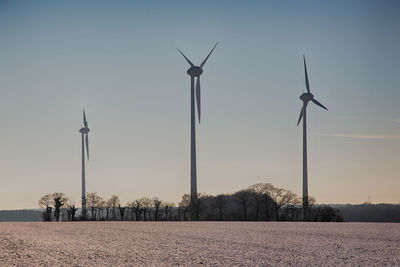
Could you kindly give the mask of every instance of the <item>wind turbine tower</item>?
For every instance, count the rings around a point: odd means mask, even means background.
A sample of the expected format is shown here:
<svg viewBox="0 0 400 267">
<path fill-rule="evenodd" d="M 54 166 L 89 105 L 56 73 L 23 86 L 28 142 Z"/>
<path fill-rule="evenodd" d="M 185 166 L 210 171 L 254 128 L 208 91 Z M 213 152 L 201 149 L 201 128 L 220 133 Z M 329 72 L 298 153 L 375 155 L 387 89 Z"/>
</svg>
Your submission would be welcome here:
<svg viewBox="0 0 400 267">
<path fill-rule="evenodd" d="M 86 190 L 85 171 L 85 143 L 86 145 L 86 151 L 88 161 L 89 159 L 89 145 L 88 134 L 89 132 L 88 123 L 86 119 L 85 111 L 83 109 L 83 122 L 84 126 L 78 131 L 81 133 L 82 147 L 82 209 L 81 216 L 85 218 L 86 218 L 87 214 L 86 203 Z"/>
<path fill-rule="evenodd" d="M 306 112 L 307 106 L 309 101 L 311 101 L 315 104 L 326 110 L 328 109 L 314 98 L 313 94 L 311 94 L 310 89 L 307 70 L 305 57 L 303 56 L 304 67 L 305 73 L 305 80 L 307 92 L 302 94 L 300 98 L 303 102 L 303 106 L 301 110 L 297 125 L 298 126 L 303 117 L 303 188 L 302 207 L 303 221 L 307 221 L 308 211 L 308 202 L 309 198 L 308 193 L 308 180 L 307 157 L 307 141 Z"/>
<path fill-rule="evenodd" d="M 190 203 L 191 211 L 191 220 L 194 221 L 198 220 L 198 211 L 197 184 L 196 154 L 195 119 L 195 98 L 197 103 L 198 119 L 200 124 L 201 105 L 200 96 L 200 76 L 203 72 L 203 68 L 206 62 L 218 43 L 216 43 L 210 52 L 200 65 L 201 66 L 195 66 L 178 48 L 178 50 L 186 60 L 189 63 L 190 67 L 187 72 L 191 79 L 191 179 L 190 177 L 191 185 L 191 199 Z M 194 81 L 197 77 L 196 84 L 196 89 L 194 83 Z"/>
</svg>

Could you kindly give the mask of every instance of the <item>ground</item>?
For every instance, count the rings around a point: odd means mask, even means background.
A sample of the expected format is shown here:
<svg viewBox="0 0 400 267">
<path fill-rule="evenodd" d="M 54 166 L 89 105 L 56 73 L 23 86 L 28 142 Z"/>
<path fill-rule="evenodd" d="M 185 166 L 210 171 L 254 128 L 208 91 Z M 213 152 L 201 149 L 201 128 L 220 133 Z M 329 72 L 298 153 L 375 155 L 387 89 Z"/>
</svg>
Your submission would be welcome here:
<svg viewBox="0 0 400 267">
<path fill-rule="evenodd" d="M 380 223 L 316 223 L 256 222 L 65 222 L 61 223 L 23 222 L 2 222 L 0 226 L 0 266 L 341 266 L 345 265 L 360 266 L 400 266 L 400 224 Z"/>
</svg>

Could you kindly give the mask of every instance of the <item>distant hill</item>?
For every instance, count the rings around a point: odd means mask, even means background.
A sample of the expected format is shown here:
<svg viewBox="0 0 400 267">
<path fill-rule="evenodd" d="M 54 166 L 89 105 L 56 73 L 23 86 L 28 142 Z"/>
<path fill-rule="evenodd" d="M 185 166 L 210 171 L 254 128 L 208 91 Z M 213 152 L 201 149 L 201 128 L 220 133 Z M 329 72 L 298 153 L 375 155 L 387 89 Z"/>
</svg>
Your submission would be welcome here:
<svg viewBox="0 0 400 267">
<path fill-rule="evenodd" d="M 339 209 L 344 218 L 344 222 L 400 222 L 400 204 L 377 204 L 363 203 L 365 204 L 354 205 L 350 204 L 342 205 L 334 205 L 330 204 L 329 206 Z"/>
<path fill-rule="evenodd" d="M 41 211 L 39 210 L 1 210 L 0 213 L 0 221 L 42 221 Z"/>
</svg>

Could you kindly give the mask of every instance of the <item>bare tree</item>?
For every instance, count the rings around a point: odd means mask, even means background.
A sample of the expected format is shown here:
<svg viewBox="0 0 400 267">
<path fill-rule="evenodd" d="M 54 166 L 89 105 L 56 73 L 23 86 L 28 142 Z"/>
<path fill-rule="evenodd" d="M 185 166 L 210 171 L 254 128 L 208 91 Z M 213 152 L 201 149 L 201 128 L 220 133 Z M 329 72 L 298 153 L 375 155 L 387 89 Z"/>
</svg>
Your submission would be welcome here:
<svg viewBox="0 0 400 267">
<path fill-rule="evenodd" d="M 301 198 L 298 197 L 298 198 L 294 200 L 289 204 L 289 208 L 291 209 L 291 221 L 297 221 L 298 219 L 299 212 L 302 210 L 300 209 L 301 203 Z"/>
<path fill-rule="evenodd" d="M 294 193 L 288 190 L 287 190 L 288 192 L 287 193 L 285 207 L 285 220 L 288 220 L 289 211 L 292 211 L 292 219 L 290 220 L 293 220 L 293 216 L 294 212 L 293 212 L 296 206 L 297 205 L 299 204 L 299 200 L 298 196 Z"/>
<path fill-rule="evenodd" d="M 270 215 L 270 207 L 272 203 L 273 205 L 273 201 L 271 198 L 271 193 L 276 189 L 272 184 L 268 183 L 258 183 L 248 187 L 248 189 L 256 193 L 258 198 L 259 195 L 263 200 L 264 198 L 265 208 L 265 217 L 267 221 L 269 221 L 271 216 Z M 256 199 L 256 205 L 257 205 L 257 200 L 259 199 Z M 259 206 L 261 204 L 259 203 L 258 203 Z"/>
<path fill-rule="evenodd" d="M 43 196 L 42 196 L 39 201 L 38 203 L 41 208 L 45 208 L 45 209 L 42 213 L 43 222 L 44 221 L 51 221 L 52 219 L 51 214 L 52 216 L 52 207 L 51 207 L 53 204 L 53 195 L 51 194 L 47 194 Z"/>
<path fill-rule="evenodd" d="M 143 201 L 147 198 L 142 197 L 142 198 L 137 199 L 133 201 L 127 203 L 127 206 L 133 211 L 132 214 L 132 221 L 133 219 L 133 215 L 135 215 L 135 219 L 136 221 L 140 221 L 140 215 L 143 210 Z"/>
<path fill-rule="evenodd" d="M 86 196 L 86 203 L 91 213 L 91 220 L 94 221 L 96 220 L 96 214 L 98 209 L 101 205 L 103 200 L 104 199 L 95 192 L 92 193 L 87 193 Z"/>
<path fill-rule="evenodd" d="M 279 211 L 281 207 L 287 205 L 292 198 L 294 193 L 289 190 L 287 190 L 280 188 L 275 188 L 275 189 L 271 191 L 270 195 L 274 202 L 275 211 L 276 215 L 276 220 L 279 221 L 280 219 L 280 215 Z"/>
<path fill-rule="evenodd" d="M 56 222 L 57 221 L 59 221 L 60 213 L 61 209 L 64 205 L 66 201 L 66 197 L 65 197 L 64 193 L 60 193 L 56 192 L 57 193 L 53 193 L 53 204 L 55 209 L 54 214 Z"/>
<path fill-rule="evenodd" d="M 124 217 L 124 216 L 126 208 L 127 207 L 121 207 L 121 205 L 118 205 L 121 219 L 122 222 Z"/>
<path fill-rule="evenodd" d="M 100 220 L 104 220 L 104 216 L 103 212 L 106 207 L 106 202 L 102 199 L 98 204 L 96 210 L 96 211 L 98 215 L 98 219 Z"/>
<path fill-rule="evenodd" d="M 75 207 L 75 203 L 74 201 L 69 199 L 66 204 L 67 211 L 68 215 L 68 221 L 74 221 L 75 219 L 75 217 L 76 211 L 79 209 Z"/>
<path fill-rule="evenodd" d="M 107 201 L 107 206 L 111 208 L 111 218 L 112 220 L 116 220 L 116 208 L 119 204 L 120 206 L 120 200 L 118 195 L 112 195 Z"/>
<path fill-rule="evenodd" d="M 169 217 L 168 216 L 170 213 L 172 209 L 175 205 L 173 202 L 164 202 L 163 200 L 162 204 L 164 208 L 165 214 L 165 219 L 167 222 Z"/>
<path fill-rule="evenodd" d="M 245 190 L 241 190 L 235 193 L 234 195 L 240 204 L 242 208 L 243 214 L 243 220 L 247 221 L 247 209 L 249 205 L 252 191 L 246 189 Z"/>
<path fill-rule="evenodd" d="M 127 202 L 126 206 L 128 209 L 128 211 L 131 210 L 130 215 L 131 213 L 131 217 L 130 220 L 133 221 L 134 219 L 135 211 L 134 213 L 135 209 L 135 201 L 129 201 L 131 202 Z M 128 216 L 129 218 L 129 213 Z"/>
<path fill-rule="evenodd" d="M 141 199 L 137 199 L 134 201 L 135 211 L 135 220 L 138 221 L 140 220 L 140 210 L 142 206 L 143 198 L 139 198 Z"/>
<path fill-rule="evenodd" d="M 186 221 L 187 219 L 187 213 L 189 208 L 190 202 L 191 199 L 190 194 L 184 194 L 182 197 L 181 203 L 180 201 L 179 204 L 179 208 L 178 213 L 179 211 L 178 217 L 180 221 L 181 219 L 181 213 L 183 213 L 183 221 Z"/>
<path fill-rule="evenodd" d="M 207 207 L 207 199 L 211 198 L 212 196 L 205 193 L 199 192 L 197 195 L 197 204 L 194 208 L 196 208 L 196 220 L 199 221 L 200 219 L 200 214 L 207 216 L 207 212 L 205 211 L 209 210 L 209 207 Z M 192 204 L 191 208 L 193 208 L 193 206 Z"/>
<path fill-rule="evenodd" d="M 64 203 L 60 210 L 60 213 L 61 221 L 69 221 L 71 220 L 71 216 L 70 211 L 68 208 L 69 207 L 68 204 L 70 201 L 71 200 L 67 197 L 64 198 Z"/>
<path fill-rule="evenodd" d="M 259 221 L 260 217 L 260 211 L 263 198 L 264 200 L 263 194 L 259 191 L 254 190 L 252 189 L 248 189 L 255 202 L 256 220 L 257 221 Z"/>
<path fill-rule="evenodd" d="M 43 196 L 42 196 L 38 202 L 39 206 L 42 208 L 46 208 L 51 206 L 52 204 L 53 199 L 53 195 L 51 194 L 47 194 Z"/>
<path fill-rule="evenodd" d="M 215 207 L 217 208 L 219 217 L 219 220 L 222 221 L 224 220 L 223 216 L 224 212 L 224 200 L 226 196 L 224 194 L 220 194 L 215 197 Z"/>
<path fill-rule="evenodd" d="M 159 217 L 159 210 L 162 203 L 162 201 L 157 198 L 159 197 L 154 197 L 153 201 L 154 211 L 154 220 L 157 221 L 158 221 Z"/>
<path fill-rule="evenodd" d="M 150 210 L 153 205 L 153 200 L 149 198 L 146 197 L 142 198 L 142 208 L 144 219 L 145 222 L 147 219 L 147 215 L 151 216 Z"/>
<path fill-rule="evenodd" d="M 111 205 L 108 200 L 105 202 L 105 207 L 104 207 L 106 211 L 106 221 L 109 221 L 110 219 L 110 209 L 111 209 L 110 205 Z"/>
<path fill-rule="evenodd" d="M 315 214 L 313 214 L 313 207 L 316 203 L 316 199 L 314 197 L 310 196 L 308 196 L 308 209 L 306 213 L 308 215 L 307 218 L 304 219 L 307 221 L 309 221 L 313 219 L 314 216 L 315 218 Z"/>
</svg>

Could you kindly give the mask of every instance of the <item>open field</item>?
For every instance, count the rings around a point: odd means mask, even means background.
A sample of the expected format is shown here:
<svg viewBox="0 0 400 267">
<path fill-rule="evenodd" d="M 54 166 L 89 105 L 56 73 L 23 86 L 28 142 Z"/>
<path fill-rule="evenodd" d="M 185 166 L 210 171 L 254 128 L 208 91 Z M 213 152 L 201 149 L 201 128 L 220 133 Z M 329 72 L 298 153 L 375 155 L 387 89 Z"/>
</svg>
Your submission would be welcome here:
<svg viewBox="0 0 400 267">
<path fill-rule="evenodd" d="M 400 266 L 400 224 L 380 223 L 331 223 L 221 222 L 77 222 L 55 223 L 21 222 L 17 223 L 4 222 L 0 224 L 0 266 L 169 266 L 280 266 L 284 265 L 301 266 L 331 266 L 350 265 L 373 266 Z"/>
</svg>

